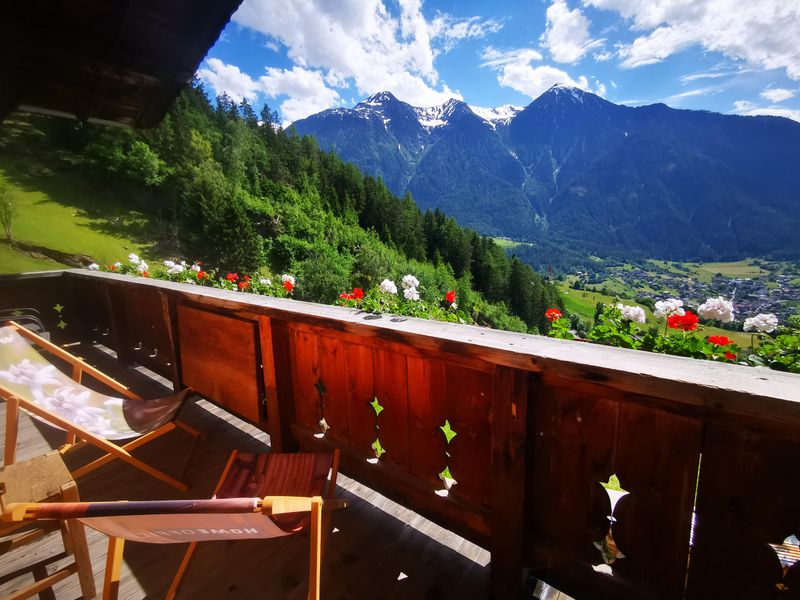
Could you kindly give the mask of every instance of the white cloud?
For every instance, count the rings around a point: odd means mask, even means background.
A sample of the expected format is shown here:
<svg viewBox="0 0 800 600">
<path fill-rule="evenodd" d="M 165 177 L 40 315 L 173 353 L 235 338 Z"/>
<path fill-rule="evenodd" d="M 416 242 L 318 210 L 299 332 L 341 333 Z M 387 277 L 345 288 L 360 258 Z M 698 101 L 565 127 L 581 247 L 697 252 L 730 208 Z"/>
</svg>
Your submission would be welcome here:
<svg viewBox="0 0 800 600">
<path fill-rule="evenodd" d="M 445 14 L 439 13 L 430 24 L 430 29 L 433 39 L 443 39 L 443 50 L 447 52 L 454 48 L 457 43 L 465 40 L 480 39 L 490 34 L 499 32 L 503 26 L 501 22 L 494 19 L 488 19 L 484 20 L 476 16 L 463 19 L 457 19 Z"/>
<path fill-rule="evenodd" d="M 800 122 L 800 110 L 782 108 L 773 106 L 767 107 L 761 107 L 752 102 L 745 100 L 734 101 L 734 108 L 733 113 L 746 116 L 776 116 L 783 117 Z"/>
<path fill-rule="evenodd" d="M 690 90 L 672 95 L 664 99 L 663 102 L 669 104 L 679 104 L 683 99 L 691 97 L 704 96 L 718 92 L 718 88 L 710 87 L 702 88 Z"/>
<path fill-rule="evenodd" d="M 266 68 L 267 73 L 258 80 L 259 85 L 266 95 L 270 97 L 288 96 L 288 99 L 282 102 L 279 107 L 285 121 L 292 122 L 331 107 L 340 101 L 339 93 L 327 86 L 320 72 L 295 66 L 291 69 Z"/>
<path fill-rule="evenodd" d="M 547 23 L 545 32 L 541 38 L 543 47 L 548 49 L 552 57 L 556 62 L 573 64 L 577 62 L 591 49 L 602 45 L 605 40 L 593 40 L 589 34 L 589 21 L 578 8 L 570 11 L 565 0 L 554 0 L 546 12 Z"/>
<path fill-rule="evenodd" d="M 384 0 L 339 0 L 335 2 L 324 0 L 245 0 L 233 18 L 235 22 L 280 42 L 287 50 L 288 57 L 298 66 L 336 74 L 334 79 L 328 78 L 329 84 L 341 87 L 352 81 L 359 94 L 366 95 L 385 90 L 414 105 L 429 106 L 460 95 L 441 82 L 433 61 L 439 52 L 447 51 L 460 41 L 479 38 L 499 30 L 502 25 L 496 21 L 470 17 L 460 20 L 440 12 L 431 22 L 422 15 L 422 0 L 396 0 L 400 12 L 396 17 L 388 9 Z"/>
<path fill-rule="evenodd" d="M 793 98 L 795 95 L 795 91 L 782 88 L 770 88 L 763 90 L 760 94 L 760 96 L 774 103 L 782 102 L 782 101 Z"/>
<path fill-rule="evenodd" d="M 248 75 L 234 65 L 229 65 L 216 58 L 206 60 L 207 67 L 198 70 L 198 75 L 213 87 L 217 94 L 227 93 L 235 102 L 240 102 L 244 97 L 252 101 L 259 93 L 259 85 Z"/>
<path fill-rule="evenodd" d="M 743 60 L 753 66 L 765 69 L 785 69 L 788 77 L 800 80 L 800 12 L 800 5 L 797 1 L 768 0 L 659 0 L 584 0 L 584 5 L 615 11 L 630 21 L 631 29 L 643 33 L 631 43 L 620 47 L 621 67 L 632 68 L 657 62 L 692 45 L 699 45 L 707 50 L 721 53 L 735 60 Z"/>
<path fill-rule="evenodd" d="M 542 55 L 535 50 L 527 48 L 501 50 L 488 46 L 481 55 L 482 62 L 481 66 L 490 68 L 498 73 L 498 81 L 501 86 L 511 88 L 534 99 L 557 83 L 579 88 L 602 95 L 606 92 L 605 86 L 595 79 L 598 88 L 593 89 L 587 77 L 582 75 L 575 80 L 565 71 L 549 65 L 532 66 L 531 63 L 542 59 Z"/>
<path fill-rule="evenodd" d="M 610 51 L 603 51 L 594 53 L 593 57 L 595 61 L 600 62 L 605 62 L 609 60 L 614 57 L 614 53 Z"/>
<path fill-rule="evenodd" d="M 707 72 L 703 72 L 684 75 L 680 79 L 683 84 L 703 79 L 715 79 L 733 77 L 757 71 L 754 69 L 741 68 L 734 70 L 714 70 Z"/>
<path fill-rule="evenodd" d="M 499 68 L 505 65 L 512 64 L 527 64 L 535 60 L 542 60 L 542 54 L 535 50 L 530 48 L 525 48 L 506 50 L 501 50 L 490 46 L 485 48 L 481 56 L 482 61 L 481 67 Z"/>
</svg>

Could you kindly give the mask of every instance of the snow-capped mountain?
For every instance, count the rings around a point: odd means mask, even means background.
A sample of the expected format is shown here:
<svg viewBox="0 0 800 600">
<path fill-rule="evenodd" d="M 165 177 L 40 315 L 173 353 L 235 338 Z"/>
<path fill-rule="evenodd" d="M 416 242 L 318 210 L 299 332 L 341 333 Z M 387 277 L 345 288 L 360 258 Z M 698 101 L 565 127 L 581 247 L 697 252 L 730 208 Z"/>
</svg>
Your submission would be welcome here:
<svg viewBox="0 0 800 600">
<path fill-rule="evenodd" d="M 440 208 L 466 225 L 488 234 L 534 239 L 545 231 L 577 242 L 592 250 L 631 248 L 655 255 L 681 257 L 764 255 L 781 250 L 787 256 L 800 254 L 800 168 L 800 123 L 777 117 L 749 117 L 673 109 L 662 104 L 634 107 L 617 105 L 591 93 L 570 86 L 555 85 L 525 107 L 481 108 L 453 99 L 435 107 L 414 107 L 385 92 L 374 94 L 351 109 L 338 108 L 325 111 L 294 123 L 296 133 L 314 135 L 323 149 L 332 149 L 368 174 L 381 178 L 395 194 L 411 193 L 421 208 Z M 749 235 L 754 227 L 770 235 Z"/>
</svg>

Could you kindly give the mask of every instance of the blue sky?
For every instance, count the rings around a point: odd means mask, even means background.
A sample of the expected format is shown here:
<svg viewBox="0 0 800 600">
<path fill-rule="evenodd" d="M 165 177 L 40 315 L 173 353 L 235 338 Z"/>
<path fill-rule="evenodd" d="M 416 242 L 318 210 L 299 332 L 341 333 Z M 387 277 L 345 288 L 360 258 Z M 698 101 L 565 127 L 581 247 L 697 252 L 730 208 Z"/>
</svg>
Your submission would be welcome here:
<svg viewBox="0 0 800 600">
<path fill-rule="evenodd" d="M 495 0 L 486 3 L 474 0 L 245 0 L 197 72 L 211 93 L 226 92 L 237 100 L 245 97 L 259 109 L 265 102 L 280 113 L 284 124 L 334 106 L 350 107 L 375 92 L 387 90 L 415 106 L 434 106 L 454 96 L 476 106 L 525 105 L 555 83 L 567 83 L 596 93 L 613 102 L 633 105 L 662 102 L 674 107 L 740 114 L 774 114 L 800 120 L 800 1 L 791 0 Z"/>
</svg>

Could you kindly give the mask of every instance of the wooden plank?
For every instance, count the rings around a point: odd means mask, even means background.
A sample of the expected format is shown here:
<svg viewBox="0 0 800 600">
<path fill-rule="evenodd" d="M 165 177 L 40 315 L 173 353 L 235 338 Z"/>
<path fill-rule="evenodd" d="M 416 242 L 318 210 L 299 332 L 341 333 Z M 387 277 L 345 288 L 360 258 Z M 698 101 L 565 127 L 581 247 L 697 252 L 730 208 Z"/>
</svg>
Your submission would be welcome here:
<svg viewBox="0 0 800 600">
<path fill-rule="evenodd" d="M 613 529 L 615 541 L 626 557 L 614 563 L 614 571 L 643 589 L 649 589 L 656 597 L 681 598 L 684 591 L 689 550 L 689 539 L 703 429 L 700 421 L 628 403 L 621 403 L 614 470 L 630 495 L 620 501 L 614 515 L 617 519 Z"/>
<path fill-rule="evenodd" d="M 276 318 L 269 318 L 271 333 L 272 353 L 276 390 L 276 396 L 272 405 L 269 395 L 267 398 L 270 429 L 278 434 L 272 441 L 273 447 L 276 451 L 287 452 L 295 450 L 297 446 L 292 434 L 291 427 L 295 420 L 294 388 L 293 381 L 293 363 L 291 351 L 292 345 L 292 332 L 287 322 Z M 269 356 L 266 352 L 262 356 Z"/>
<path fill-rule="evenodd" d="M 256 362 L 257 324 L 180 305 L 177 309 L 182 382 L 225 407 L 235 414 L 254 422 L 261 421 L 261 376 L 259 366 Z"/>
<path fill-rule="evenodd" d="M 690 599 L 715 597 L 778 598 L 800 598 L 799 563 L 784 578 L 777 556 L 768 544 L 781 544 L 787 536 L 800 534 L 800 479 L 796 476 L 800 461 L 800 442 L 797 437 L 791 439 L 754 433 L 743 427 L 712 424 L 706 428 L 697 503 L 697 520 L 686 595 Z M 779 594 L 777 585 L 788 588 Z"/>
<path fill-rule="evenodd" d="M 291 344 L 292 374 L 295 421 L 319 433 L 319 421 L 321 417 L 320 400 L 319 393 L 316 385 L 320 377 L 317 343 L 316 335 L 306 332 L 296 330 L 291 324 L 289 327 Z"/>
<path fill-rule="evenodd" d="M 403 354 L 377 349 L 373 352 L 374 392 L 384 409 L 378 417 L 379 439 L 386 452 L 380 459 L 408 470 L 409 462 L 409 391 L 418 385 L 408 379 L 407 357 Z"/>
<path fill-rule="evenodd" d="M 510 598 L 519 597 L 523 588 L 523 582 L 524 522 L 526 479 L 528 412 L 529 398 L 528 373 L 497 366 L 494 374 L 491 409 L 492 422 L 491 441 L 491 557 L 490 595 L 494 598 Z"/>
<path fill-rule="evenodd" d="M 487 509 L 491 506 L 492 490 L 494 486 L 492 466 L 493 411 L 493 377 L 488 374 L 448 363 L 445 368 L 446 388 L 447 416 L 458 435 L 453 439 L 450 447 L 451 457 L 451 469 L 458 483 L 451 491 L 451 495 Z"/>
<path fill-rule="evenodd" d="M 282 418 L 278 396 L 278 389 L 275 360 L 272 321 L 268 317 L 259 316 L 259 338 L 261 353 L 263 385 L 265 401 L 266 416 L 273 448 L 279 449 L 283 447 L 283 439 L 284 433 L 280 425 Z"/>
<path fill-rule="evenodd" d="M 454 414 L 448 414 L 448 404 L 446 400 L 446 382 L 445 363 L 437 360 L 427 360 L 419 357 L 408 356 L 408 379 L 411 384 L 409 408 L 409 444 L 410 452 L 409 469 L 411 473 L 426 480 L 437 489 L 444 489 L 443 484 L 437 474 L 443 470 L 446 464 L 444 437 L 439 427 L 449 417 L 452 421 Z M 453 425 L 458 432 L 460 426 Z M 460 472 L 456 480 L 462 478 Z"/>
<path fill-rule="evenodd" d="M 342 341 L 328 336 L 318 336 L 318 345 L 319 375 L 325 388 L 324 403 L 324 415 L 327 423 L 330 428 L 327 433 L 334 439 L 345 443 L 349 443 L 348 389 L 347 365 L 345 359 L 346 348 Z"/>
<path fill-rule="evenodd" d="M 371 445 L 375 438 L 375 419 L 374 412 L 370 404 L 375 394 L 373 370 L 373 349 L 362 344 L 349 347 L 345 356 L 347 383 L 346 393 L 348 412 L 348 441 L 350 446 L 365 456 L 369 456 L 371 452 Z"/>
</svg>

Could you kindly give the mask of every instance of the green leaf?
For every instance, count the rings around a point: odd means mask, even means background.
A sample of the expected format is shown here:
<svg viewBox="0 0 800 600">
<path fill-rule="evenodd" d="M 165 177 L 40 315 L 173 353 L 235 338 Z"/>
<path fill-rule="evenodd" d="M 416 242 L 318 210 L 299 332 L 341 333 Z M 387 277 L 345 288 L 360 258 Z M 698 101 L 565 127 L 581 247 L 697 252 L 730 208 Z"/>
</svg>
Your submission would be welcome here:
<svg viewBox="0 0 800 600">
<path fill-rule="evenodd" d="M 444 425 L 440 427 L 446 439 L 446 442 L 448 445 L 457 434 L 451 427 L 448 420 L 446 418 Z"/>
<path fill-rule="evenodd" d="M 16 309 L 18 310 L 14 310 L 12 314 L 15 317 L 20 317 L 25 313 L 20 309 Z"/>
<path fill-rule="evenodd" d="M 325 395 L 327 391 L 327 390 L 322 380 L 323 379 L 319 379 L 315 385 L 315 387 L 320 395 Z"/>
<path fill-rule="evenodd" d="M 57 313 L 61 314 L 62 310 L 63 310 L 64 306 L 59 303 L 57 303 L 53 308 Z"/>
<path fill-rule="evenodd" d="M 63 330 L 67 327 L 67 323 L 61 319 L 57 325 L 57 327 L 58 327 Z"/>
<path fill-rule="evenodd" d="M 452 476 L 448 466 L 446 466 L 443 471 L 442 470 L 439 474 L 439 478 L 443 480 L 443 482 L 445 478 L 451 479 L 455 479 Z"/>
<path fill-rule="evenodd" d="M 612 474 L 607 482 L 599 482 L 601 486 L 608 490 L 611 490 L 629 493 L 621 487 L 619 478 L 614 474 Z"/>
<path fill-rule="evenodd" d="M 381 444 L 379 438 L 375 438 L 377 439 L 372 443 L 371 447 L 375 454 L 376 458 L 380 459 L 381 455 L 387 452 L 385 450 Z"/>
<path fill-rule="evenodd" d="M 372 407 L 377 417 L 384 409 L 384 408 L 379 402 L 376 396 L 370 404 Z"/>
</svg>

